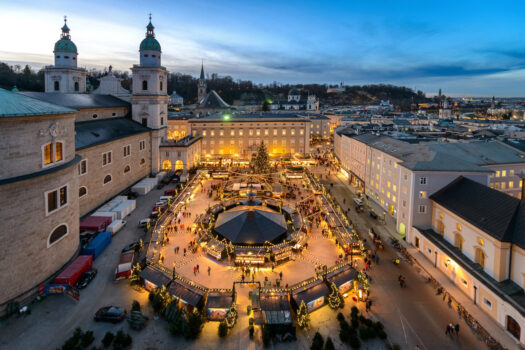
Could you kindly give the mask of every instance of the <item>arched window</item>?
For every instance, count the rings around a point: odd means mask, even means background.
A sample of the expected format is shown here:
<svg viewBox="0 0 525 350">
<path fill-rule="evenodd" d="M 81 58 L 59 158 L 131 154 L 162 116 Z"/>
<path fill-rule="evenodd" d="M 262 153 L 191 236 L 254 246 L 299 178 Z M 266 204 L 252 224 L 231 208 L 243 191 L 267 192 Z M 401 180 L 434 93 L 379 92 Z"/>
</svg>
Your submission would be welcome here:
<svg viewBox="0 0 525 350">
<path fill-rule="evenodd" d="M 163 89 L 163 83 L 161 80 L 160 85 L 160 91 L 164 90 Z"/>
<path fill-rule="evenodd" d="M 74 84 L 74 89 L 75 91 L 79 91 L 79 84 L 80 83 L 76 82 Z"/>
<path fill-rule="evenodd" d="M 184 168 L 183 162 L 181 160 L 177 160 L 175 163 L 175 169 L 174 169 L 175 171 L 179 170 L 183 170 Z"/>
<path fill-rule="evenodd" d="M 462 250 L 463 238 L 457 231 L 455 234 L 454 241 L 454 243 L 455 247 L 459 249 L 460 251 Z"/>
<path fill-rule="evenodd" d="M 142 83 L 142 90 L 147 90 L 148 88 L 148 83 L 145 79 Z"/>
<path fill-rule="evenodd" d="M 126 165 L 124 169 L 124 173 L 128 173 L 130 170 L 130 166 L 128 165 Z"/>
<path fill-rule="evenodd" d="M 145 160 L 143 157 L 140 161 L 140 165 L 141 165 L 145 164 Z"/>
<path fill-rule="evenodd" d="M 104 179 L 103 183 L 106 184 L 112 181 L 112 179 L 111 175 L 106 175 Z"/>
<path fill-rule="evenodd" d="M 172 164 L 169 160 L 165 160 L 162 165 L 162 169 L 165 170 L 172 170 Z"/>
<path fill-rule="evenodd" d="M 54 229 L 50 235 L 48 241 L 48 247 L 49 247 L 67 235 L 68 231 L 67 225 L 63 224 Z"/>
<path fill-rule="evenodd" d="M 58 81 L 55 81 L 54 84 L 54 91 L 58 91 L 60 90 L 60 86 Z"/>
<path fill-rule="evenodd" d="M 484 252 L 481 248 L 477 247 L 475 249 L 475 263 L 479 264 L 480 266 L 484 267 L 486 257 Z"/>
<path fill-rule="evenodd" d="M 84 186 L 83 186 L 79 188 L 79 198 L 83 197 L 83 196 L 87 195 L 87 188 Z"/>
<path fill-rule="evenodd" d="M 507 315 L 507 329 L 516 339 L 520 340 L 521 330 L 521 328 L 519 324 L 515 319 L 510 316 Z"/>
</svg>

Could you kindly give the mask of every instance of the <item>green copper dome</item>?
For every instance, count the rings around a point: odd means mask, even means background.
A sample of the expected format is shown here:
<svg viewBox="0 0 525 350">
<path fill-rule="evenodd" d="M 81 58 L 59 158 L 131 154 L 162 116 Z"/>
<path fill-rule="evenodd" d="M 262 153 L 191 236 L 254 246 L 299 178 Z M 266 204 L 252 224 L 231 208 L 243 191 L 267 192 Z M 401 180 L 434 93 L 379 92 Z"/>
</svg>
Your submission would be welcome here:
<svg viewBox="0 0 525 350">
<path fill-rule="evenodd" d="M 147 37 L 141 42 L 140 47 L 140 51 L 161 51 L 161 47 L 158 41 L 153 37 Z"/>
<path fill-rule="evenodd" d="M 54 48 L 54 52 L 64 52 L 77 53 L 77 48 L 76 46 L 71 40 L 63 38 L 63 39 L 58 40 L 55 44 Z"/>
</svg>

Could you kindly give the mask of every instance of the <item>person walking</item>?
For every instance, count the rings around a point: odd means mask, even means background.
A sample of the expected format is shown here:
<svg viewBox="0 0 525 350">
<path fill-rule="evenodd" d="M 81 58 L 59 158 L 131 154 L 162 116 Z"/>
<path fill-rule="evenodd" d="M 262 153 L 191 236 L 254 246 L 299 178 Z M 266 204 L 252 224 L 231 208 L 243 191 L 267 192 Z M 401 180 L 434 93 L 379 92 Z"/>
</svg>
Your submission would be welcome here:
<svg viewBox="0 0 525 350">
<path fill-rule="evenodd" d="M 459 331 L 460 327 L 459 323 L 456 323 L 456 325 L 454 327 L 456 335 L 457 336 L 459 336 Z"/>
<path fill-rule="evenodd" d="M 208 276 L 210 276 L 211 271 L 211 267 L 209 265 L 207 271 L 208 269 Z"/>
<path fill-rule="evenodd" d="M 198 263 L 196 266 L 197 273 L 198 272 L 200 272 Z"/>
<path fill-rule="evenodd" d="M 448 335 L 450 334 L 450 326 L 451 325 L 447 324 L 445 334 Z"/>
<path fill-rule="evenodd" d="M 282 270 L 279 274 L 280 278 L 281 281 L 282 279 L 282 274 L 283 276 L 282 272 Z"/>
</svg>

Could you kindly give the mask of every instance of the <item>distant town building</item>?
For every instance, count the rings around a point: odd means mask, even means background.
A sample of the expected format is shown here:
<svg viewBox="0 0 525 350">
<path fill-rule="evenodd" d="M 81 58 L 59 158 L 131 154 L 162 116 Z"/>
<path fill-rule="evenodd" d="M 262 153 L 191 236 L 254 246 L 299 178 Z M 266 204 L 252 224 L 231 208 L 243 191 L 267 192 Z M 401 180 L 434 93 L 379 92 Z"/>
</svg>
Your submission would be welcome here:
<svg viewBox="0 0 525 350">
<path fill-rule="evenodd" d="M 176 93 L 176 91 L 172 91 L 174 92 L 170 95 L 169 104 L 171 106 L 178 107 L 182 106 L 184 101 L 183 97 Z"/>
<path fill-rule="evenodd" d="M 319 111 L 319 99 L 314 95 L 308 94 L 307 98 L 302 98 L 301 93 L 297 88 L 293 88 L 289 91 L 287 100 L 279 100 L 273 101 L 270 105 L 270 110 L 298 110 Z"/>
</svg>

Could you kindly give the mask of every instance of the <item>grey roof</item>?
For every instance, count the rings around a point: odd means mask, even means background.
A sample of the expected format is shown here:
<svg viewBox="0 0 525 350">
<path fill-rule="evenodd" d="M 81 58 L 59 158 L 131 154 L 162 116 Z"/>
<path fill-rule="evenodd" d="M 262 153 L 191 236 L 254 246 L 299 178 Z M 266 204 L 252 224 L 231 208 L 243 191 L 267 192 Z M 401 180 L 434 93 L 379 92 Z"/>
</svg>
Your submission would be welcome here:
<svg viewBox="0 0 525 350">
<path fill-rule="evenodd" d="M 9 117 L 32 116 L 44 115 L 76 113 L 76 111 L 62 106 L 46 102 L 20 94 L 21 93 L 12 92 L 4 89 L 0 89 L 0 117 Z"/>
<path fill-rule="evenodd" d="M 266 311 L 279 311 L 283 310 L 287 311 L 290 310 L 290 306 L 288 297 L 286 294 L 282 294 L 273 295 L 265 293 L 260 295 L 260 306 L 261 310 Z"/>
<path fill-rule="evenodd" d="M 174 296 L 183 300 L 187 303 L 192 306 L 197 306 L 200 302 L 205 294 L 205 291 L 190 285 L 178 279 L 174 279 L 171 283 L 167 289 L 168 292 Z"/>
<path fill-rule="evenodd" d="M 310 122 L 309 119 L 297 114 L 291 113 L 260 112 L 258 113 L 229 113 L 229 119 L 227 120 L 224 119 L 224 114 L 220 113 L 207 116 L 190 120 L 191 123 L 200 122 L 254 122 L 281 121 L 294 122 L 303 121 Z"/>
<path fill-rule="evenodd" d="M 402 126 L 410 126 L 411 124 L 408 120 L 404 119 L 394 119 L 393 122 L 395 125 Z"/>
<path fill-rule="evenodd" d="M 525 152 L 525 140 L 505 140 L 504 143 L 512 147 L 513 147 L 521 152 Z"/>
<path fill-rule="evenodd" d="M 19 92 L 21 94 L 54 104 L 75 109 L 92 108 L 124 107 L 130 107 L 130 103 L 111 95 L 93 94 L 65 93 L 28 92 Z"/>
<path fill-rule="evenodd" d="M 170 277 L 169 277 L 160 270 L 151 266 L 147 266 L 141 271 L 140 275 L 142 278 L 154 284 L 158 287 L 162 286 L 162 285 L 166 286 L 170 283 L 171 279 Z"/>
<path fill-rule="evenodd" d="M 234 300 L 233 299 L 233 292 L 231 293 L 227 293 L 211 292 L 207 294 L 206 304 L 206 308 L 224 308 L 229 309 L 232 305 Z"/>
<path fill-rule="evenodd" d="M 228 108 L 231 106 L 225 102 L 218 94 L 215 90 L 211 90 L 199 105 L 198 107 L 201 108 Z"/>
<path fill-rule="evenodd" d="M 142 133 L 150 132 L 150 129 L 125 117 L 120 118 L 114 118 L 75 123 L 75 129 L 76 133 L 75 137 L 76 149 L 78 150 L 90 147 L 137 134 Z"/>
<path fill-rule="evenodd" d="M 414 171 L 452 171 L 475 172 L 492 172 L 492 170 L 482 167 L 487 165 L 525 163 L 525 154 L 521 153 L 499 141 L 478 141 L 447 143 L 428 142 L 422 143 L 410 143 L 382 135 L 376 135 L 369 133 L 352 137 L 355 139 L 401 160 L 401 165 Z"/>
<path fill-rule="evenodd" d="M 252 245 L 259 244 L 263 244 L 267 241 L 272 242 L 276 242 L 281 239 L 287 232 L 287 225 L 284 216 L 265 207 L 259 206 L 238 206 L 231 210 L 219 214 L 215 226 L 215 231 L 222 236 L 234 243 Z"/>
<path fill-rule="evenodd" d="M 467 178 L 461 176 L 437 192 L 430 196 L 430 199 L 500 241 L 507 242 L 511 242 L 525 248 L 525 207 L 520 200 L 504 193 L 490 188 Z"/>
<path fill-rule="evenodd" d="M 307 304 L 310 302 L 315 300 L 328 294 L 330 290 L 324 281 L 319 280 L 304 288 L 306 289 L 301 288 L 292 292 L 292 298 L 295 302 L 298 307 L 303 300 Z"/>
</svg>

